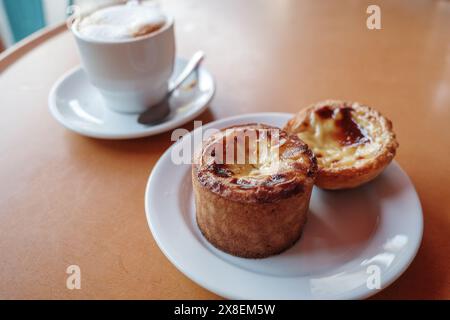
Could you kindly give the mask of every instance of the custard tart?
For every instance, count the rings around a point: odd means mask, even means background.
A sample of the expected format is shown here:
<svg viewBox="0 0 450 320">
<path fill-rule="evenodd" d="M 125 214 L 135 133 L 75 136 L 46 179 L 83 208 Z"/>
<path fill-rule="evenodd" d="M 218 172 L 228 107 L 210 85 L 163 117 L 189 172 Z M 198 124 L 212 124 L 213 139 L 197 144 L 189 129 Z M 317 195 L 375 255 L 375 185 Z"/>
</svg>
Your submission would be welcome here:
<svg viewBox="0 0 450 320">
<path fill-rule="evenodd" d="M 311 194 L 317 171 L 316 159 L 308 146 L 295 135 L 290 136 L 281 129 L 262 124 L 247 124 L 224 129 L 215 133 L 204 142 L 201 149 L 194 158 L 192 169 L 192 177 L 195 199 L 197 224 L 207 240 L 217 248 L 236 256 L 251 258 L 261 258 L 280 253 L 290 247 L 300 238 L 306 219 Z"/>
<path fill-rule="evenodd" d="M 377 177 L 394 158 L 398 144 L 393 130 L 391 121 L 372 108 L 355 102 L 348 102 L 328 100 L 310 106 L 302 110 L 286 124 L 284 130 L 290 134 L 295 134 L 309 146 L 316 156 L 319 168 L 316 182 L 317 186 L 326 189 L 343 189 L 357 187 Z"/>
</svg>

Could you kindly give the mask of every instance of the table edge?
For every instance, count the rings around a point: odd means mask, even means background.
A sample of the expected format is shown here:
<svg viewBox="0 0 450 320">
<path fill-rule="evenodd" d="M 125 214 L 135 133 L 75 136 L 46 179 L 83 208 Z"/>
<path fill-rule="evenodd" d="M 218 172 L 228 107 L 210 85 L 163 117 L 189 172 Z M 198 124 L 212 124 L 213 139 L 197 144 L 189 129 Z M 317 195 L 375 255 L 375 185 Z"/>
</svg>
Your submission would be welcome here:
<svg viewBox="0 0 450 320">
<path fill-rule="evenodd" d="M 34 33 L 22 40 L 12 46 L 1 53 L 0 54 L 0 73 L 16 62 L 24 55 L 33 49 L 47 40 L 57 35 L 66 30 L 67 30 L 65 22 L 52 26 L 46 27 Z"/>
</svg>

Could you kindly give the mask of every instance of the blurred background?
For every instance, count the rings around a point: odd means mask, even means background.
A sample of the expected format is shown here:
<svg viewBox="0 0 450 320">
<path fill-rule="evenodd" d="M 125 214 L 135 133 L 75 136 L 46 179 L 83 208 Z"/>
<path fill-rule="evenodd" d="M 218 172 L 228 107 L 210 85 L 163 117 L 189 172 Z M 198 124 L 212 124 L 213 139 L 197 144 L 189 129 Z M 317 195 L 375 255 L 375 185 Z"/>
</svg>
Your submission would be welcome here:
<svg viewBox="0 0 450 320">
<path fill-rule="evenodd" d="M 76 5 L 80 6 L 82 10 L 89 10 L 94 7 L 116 2 L 121 2 L 121 0 L 0 0 L 0 52 L 13 45 L 33 33 L 43 28 L 57 25 L 65 21 L 67 14 L 67 7 L 71 5 Z"/>
</svg>

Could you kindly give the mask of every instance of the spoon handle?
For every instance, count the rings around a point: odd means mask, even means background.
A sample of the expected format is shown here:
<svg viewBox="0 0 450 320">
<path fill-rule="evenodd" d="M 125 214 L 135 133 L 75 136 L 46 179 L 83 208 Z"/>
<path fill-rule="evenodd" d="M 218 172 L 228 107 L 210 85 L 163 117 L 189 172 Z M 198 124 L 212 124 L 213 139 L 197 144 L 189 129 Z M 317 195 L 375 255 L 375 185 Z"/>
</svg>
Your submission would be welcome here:
<svg viewBox="0 0 450 320">
<path fill-rule="evenodd" d="M 169 84 L 169 88 L 168 93 L 169 95 L 178 88 L 180 87 L 180 86 L 190 75 L 200 64 L 203 60 L 205 56 L 204 52 L 202 51 L 197 51 L 189 61 L 185 68 L 183 70 L 180 74 L 173 82 Z"/>
</svg>

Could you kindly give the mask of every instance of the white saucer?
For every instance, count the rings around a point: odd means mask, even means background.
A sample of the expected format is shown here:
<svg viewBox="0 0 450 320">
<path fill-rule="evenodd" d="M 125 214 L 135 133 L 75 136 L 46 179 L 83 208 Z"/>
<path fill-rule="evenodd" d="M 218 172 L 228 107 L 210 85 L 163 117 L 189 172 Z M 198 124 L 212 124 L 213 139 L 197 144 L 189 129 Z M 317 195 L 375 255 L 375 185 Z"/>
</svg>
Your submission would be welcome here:
<svg viewBox="0 0 450 320">
<path fill-rule="evenodd" d="M 80 134 L 91 137 L 109 139 L 126 139 L 143 137 L 158 134 L 175 128 L 195 118 L 206 109 L 214 94 L 215 88 L 214 81 L 211 75 L 205 68 L 201 67 L 199 69 L 197 82 L 192 86 L 188 85 L 196 80 L 194 76 L 186 81 L 187 85 L 176 91 L 170 101 L 171 113 L 162 123 L 155 125 L 143 125 L 137 122 L 138 114 L 123 114 L 112 111 L 105 107 L 104 102 L 97 89 L 89 83 L 85 74 L 80 66 L 63 75 L 54 85 L 49 96 L 49 105 L 51 113 L 57 121 L 67 128 Z M 174 75 L 178 75 L 188 61 L 178 58 L 175 65 Z"/>
<path fill-rule="evenodd" d="M 169 260 L 184 274 L 203 287 L 223 297 L 235 299 L 362 299 L 377 293 L 380 289 L 376 288 L 378 272 L 381 289 L 385 288 L 402 274 L 413 260 L 420 245 L 423 229 L 423 217 L 420 203 L 414 187 L 406 174 L 396 162 L 392 163 L 379 178 L 364 186 L 350 191 L 325 191 L 315 188 L 312 196 L 308 220 L 301 239 L 290 249 L 279 255 L 260 260 L 238 258 L 227 254 L 211 246 L 201 234 L 196 224 L 190 171 L 191 165 L 175 165 L 171 160 L 172 146 L 160 159 L 154 168 L 148 182 L 145 197 L 146 216 L 151 231 L 160 248 Z M 237 124 L 260 122 L 282 127 L 292 115 L 281 113 L 261 113 L 239 116 L 208 123 L 203 129 L 228 127 Z M 189 143 L 188 135 L 177 143 Z"/>
</svg>

